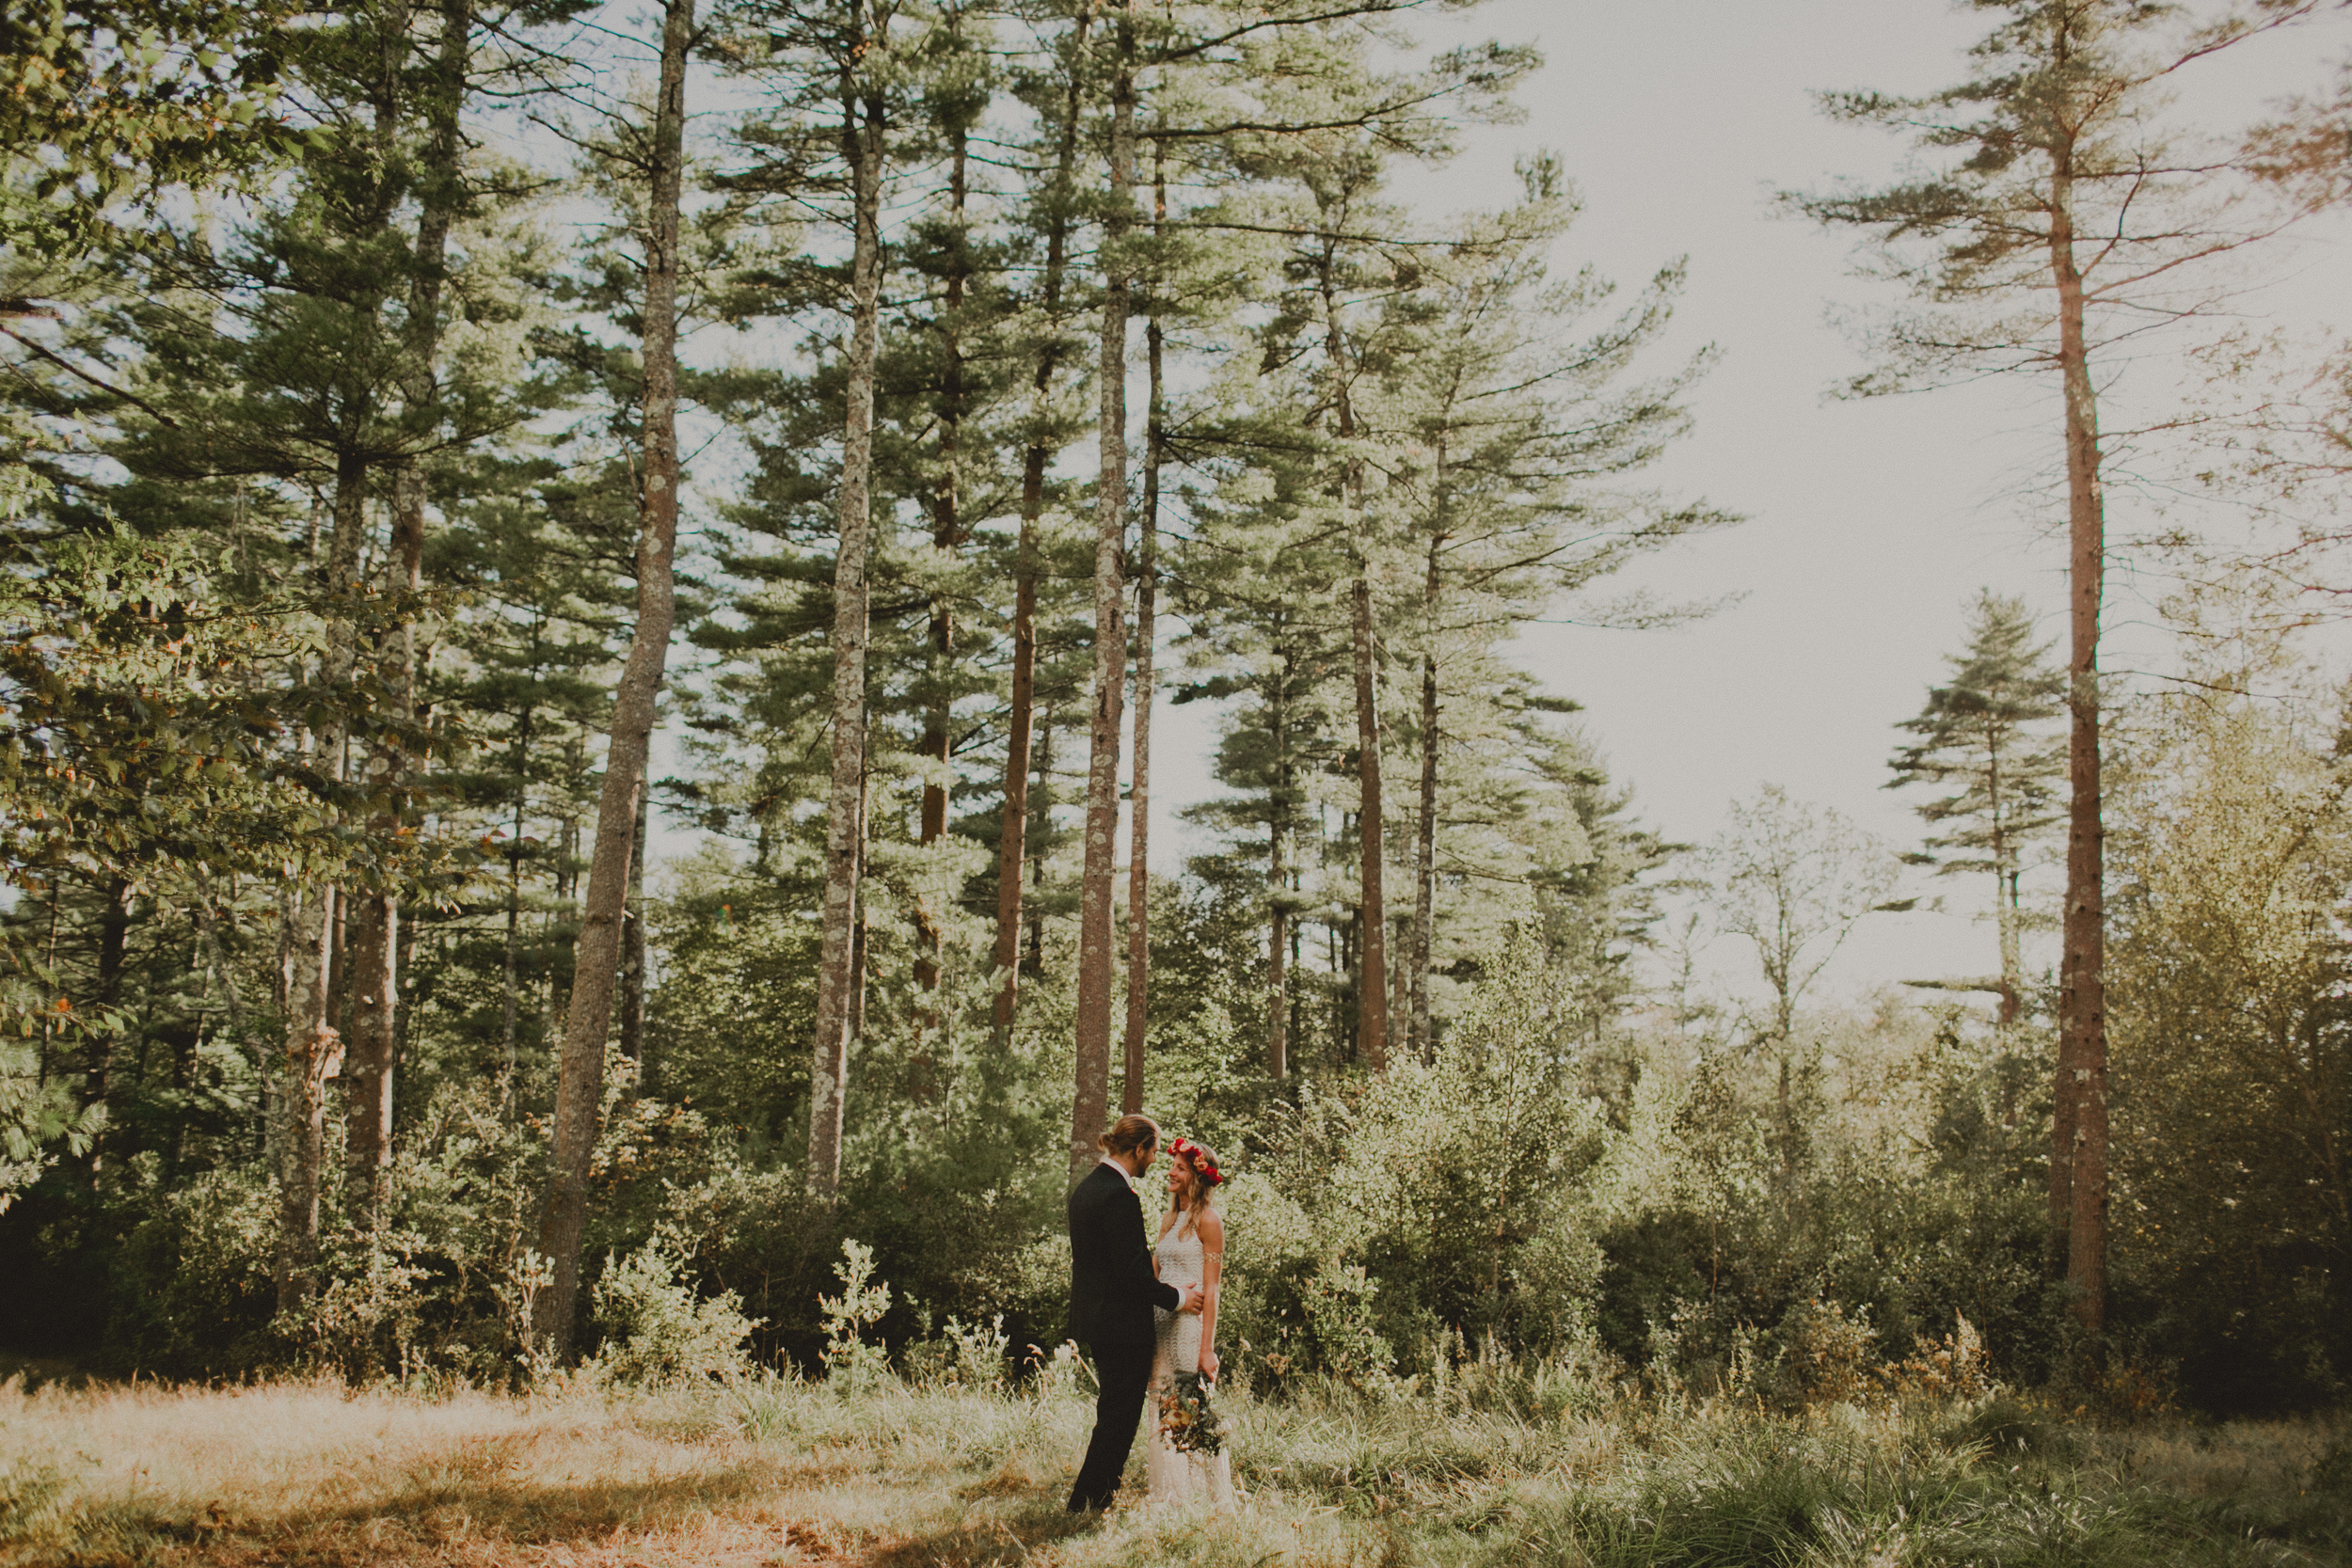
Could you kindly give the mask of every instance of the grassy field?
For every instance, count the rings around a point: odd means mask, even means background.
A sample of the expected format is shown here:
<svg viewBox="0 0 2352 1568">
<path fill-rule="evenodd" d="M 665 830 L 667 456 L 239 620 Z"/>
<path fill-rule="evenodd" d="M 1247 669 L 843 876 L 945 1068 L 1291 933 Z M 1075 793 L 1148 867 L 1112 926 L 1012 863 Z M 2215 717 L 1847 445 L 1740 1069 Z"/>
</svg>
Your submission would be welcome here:
<svg viewBox="0 0 2352 1568">
<path fill-rule="evenodd" d="M 886 1386 L 851 1396 L 787 1381 L 649 1395 L 572 1387 L 525 1398 L 294 1384 L 216 1390 L 0 1386 L 0 1561 L 28 1563 L 759 1565 L 1309 1565 L 1963 1564 L 2352 1564 L 2352 1477 L 2343 1427 L 2316 1422 L 2093 1431 L 2048 1424 L 2009 1401 L 1868 1410 L 1839 1404 L 1795 1417 L 1623 1399 L 1535 1378 L 1508 1390 L 1232 1402 L 1241 1511 L 1212 1518 L 1125 1506 L 1084 1525 L 1059 1512 L 1089 1412 L 1074 1389 L 1039 1397 Z"/>
</svg>

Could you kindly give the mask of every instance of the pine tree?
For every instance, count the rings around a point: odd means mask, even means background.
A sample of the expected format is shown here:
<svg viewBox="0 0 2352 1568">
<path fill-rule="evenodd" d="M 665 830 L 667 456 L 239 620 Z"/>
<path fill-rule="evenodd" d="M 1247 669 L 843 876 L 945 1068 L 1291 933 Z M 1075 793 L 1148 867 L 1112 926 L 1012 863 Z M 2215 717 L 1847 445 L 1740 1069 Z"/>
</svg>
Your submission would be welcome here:
<svg viewBox="0 0 2352 1568">
<path fill-rule="evenodd" d="M 1076 155 L 1089 77 L 1089 36 L 1095 8 L 1083 4 L 1075 8 L 1052 49 L 1053 69 L 1032 75 L 1021 90 L 1040 122 L 1039 147 L 1053 149 L 1033 169 L 1024 225 L 1042 249 L 1037 293 L 1024 317 L 1032 339 L 1029 406 L 1023 458 L 1010 634 L 1007 752 L 997 863 L 994 970 L 999 979 L 992 1022 L 1000 1045 L 1009 1038 L 1018 1008 L 1024 917 L 1024 866 L 1042 858 L 1029 839 L 1033 813 L 1028 791 L 1037 725 L 1038 598 L 1043 564 L 1039 529 L 1048 493 L 1047 467 L 1052 454 L 1073 435 L 1072 418 L 1053 398 L 1066 361 L 1073 357 L 1063 317 L 1071 239 L 1077 218 Z"/>
<path fill-rule="evenodd" d="M 470 0 L 444 0 L 438 8 L 438 34 L 417 97 L 422 128 L 414 182 L 418 203 L 405 314 L 401 395 L 404 419 L 413 424 L 433 420 L 439 389 L 436 369 L 452 230 L 470 198 L 461 169 L 461 121 L 467 103 L 475 19 Z M 392 1153 L 401 903 L 397 889 L 363 894 L 351 937 L 354 1030 L 345 1063 L 347 1115 L 346 1154 L 354 1178 L 367 1186 L 366 1213 L 374 1216 Z M 395 563 L 389 587 L 412 597 L 422 588 L 427 501 L 423 463 L 411 451 L 394 460 L 389 553 Z M 401 711 L 413 720 L 420 699 L 417 630 L 411 622 L 377 652 Z M 371 765 L 388 785 L 398 785 L 415 763 L 399 746 L 379 747 Z M 398 832 L 399 817 L 380 813 L 370 825 L 377 833 Z"/>
<path fill-rule="evenodd" d="M 741 6 L 730 16 L 728 52 L 739 69 L 756 76 L 777 100 L 772 109 L 744 125 L 738 137 L 763 164 L 736 185 L 799 196 L 826 165 L 850 245 L 834 301 L 848 325 L 840 390 L 840 463 L 834 497 L 835 545 L 833 562 L 829 753 L 820 961 L 813 1033 L 807 1179 L 811 1195 L 829 1199 L 837 1190 L 851 1039 L 863 991 L 861 920 L 867 813 L 871 562 L 875 531 L 876 380 L 882 336 L 882 198 L 905 120 L 898 60 L 906 40 L 893 38 L 900 8 L 887 0 L 848 0 L 814 12 L 757 4 Z"/>
<path fill-rule="evenodd" d="M 647 754 L 675 620 L 674 558 L 679 514 L 676 356 L 687 65 L 696 39 L 692 0 L 668 0 L 663 12 L 659 82 L 649 145 L 642 344 L 644 455 L 639 495 L 636 624 L 615 699 L 596 819 L 596 839 L 564 1030 L 538 1246 L 553 1274 L 533 1303 L 531 1330 L 558 1358 L 570 1355 L 589 1173 L 601 1117 L 605 1055 L 621 958 L 622 930 L 646 779 Z"/>
<path fill-rule="evenodd" d="M 296 67 L 322 119 L 289 198 L 220 245 L 203 229 L 166 230 L 143 259 L 155 292 L 122 310 L 128 333 L 146 349 L 151 386 L 172 409 L 123 447 L 123 462 L 149 483 L 263 480 L 310 488 L 320 507 L 309 554 L 320 592 L 336 607 L 324 654 L 307 673 L 322 705 L 307 738 L 320 766 L 347 787 L 337 827 L 373 818 L 386 843 L 396 843 L 413 752 L 395 716 L 415 713 L 414 630 L 361 631 L 379 594 L 411 596 L 421 581 L 421 483 L 396 483 L 390 569 L 375 556 L 369 511 L 386 473 L 412 472 L 429 455 L 461 449 L 520 421 L 535 401 L 527 376 L 500 382 L 516 366 L 485 360 L 437 387 L 429 367 L 457 194 L 455 123 L 467 88 L 468 16 L 441 17 L 441 49 L 419 83 L 410 12 L 364 8 L 302 38 Z M 317 1237 L 318 1151 L 326 1085 L 354 1043 L 362 1081 L 351 1110 L 358 1168 L 370 1188 L 389 1148 L 397 934 L 389 917 L 399 890 L 373 870 L 341 886 L 293 890 L 279 902 L 284 953 L 310 956 L 279 977 L 293 1009 L 283 1022 L 291 1069 L 280 1300 L 290 1306 L 306 1294 Z M 420 243 L 411 245 L 396 219 L 416 198 Z M 359 1000 L 356 1016 L 346 1019 L 345 993 Z M 426 124 L 421 157 L 411 134 Z"/>
<path fill-rule="evenodd" d="M 1994 911 L 1999 939 L 1999 1022 L 2011 1023 L 2019 1017 L 2023 992 L 2021 879 L 2025 847 L 2058 821 L 2056 784 L 2063 772 L 2063 753 L 2037 728 L 2064 712 L 2066 678 L 2047 662 L 2052 644 L 2036 645 L 2033 624 L 2023 601 L 1982 592 L 1972 608 L 1967 650 L 1953 658 L 1950 683 L 1931 689 L 1922 713 L 1898 726 L 1918 739 L 1892 757 L 1890 788 L 1917 784 L 1952 791 L 1915 808 L 1924 820 L 1941 830 L 1916 859 L 1945 875 L 1991 873 L 1994 883 Z"/>
<path fill-rule="evenodd" d="M 1833 118 L 1882 126 L 1956 155 L 1948 165 L 1883 189 L 1787 198 L 1820 222 L 1860 229 L 1873 238 L 1873 272 L 1903 281 L 1925 309 L 1886 322 L 1870 342 L 1881 365 L 1850 384 L 1855 396 L 1896 391 L 1963 374 L 2048 372 L 2058 384 L 2069 528 L 2069 819 L 2050 1189 L 2051 1249 L 2073 1291 L 2073 1315 L 2092 1333 L 2104 1325 L 2106 1285 L 2107 1126 L 2100 646 L 2107 527 L 2099 383 L 2109 347 L 2154 318 L 2190 320 L 2208 303 L 2201 286 L 2212 264 L 2270 227 L 2239 217 L 2213 183 L 2227 163 L 2175 155 L 2156 112 L 2178 72 L 2309 10 L 2293 4 L 2238 16 L 2185 36 L 2174 33 L 2175 8 L 2137 0 L 1977 0 L 1996 25 L 1971 52 L 1975 73 L 1957 86 L 1915 99 L 1864 91 L 1824 95 Z"/>
<path fill-rule="evenodd" d="M 1638 599 L 1614 605 L 1591 599 L 1590 588 L 1640 556 L 1739 520 L 1706 504 L 1683 503 L 1624 485 L 1690 427 L 1686 394 L 1711 359 L 1707 352 L 1661 377 L 1637 377 L 1634 365 L 1665 328 L 1683 278 L 1679 264 L 1664 268 L 1628 304 L 1614 306 L 1613 284 L 1588 271 L 1563 284 L 1549 278 L 1548 256 L 1576 213 L 1557 161 L 1544 156 L 1522 166 L 1524 202 L 1477 223 L 1425 261 L 1416 289 L 1394 303 L 1400 339 L 1383 418 L 1412 438 L 1395 477 L 1411 557 L 1397 563 L 1407 583 L 1400 631 L 1420 657 L 1419 705 L 1408 730 L 1419 766 L 1413 846 L 1413 910 L 1402 963 L 1412 1048 L 1425 1058 L 1435 1050 L 1440 840 L 1454 737 L 1489 727 L 1495 649 L 1512 625 L 1549 613 L 1565 595 L 1580 594 L 1586 618 L 1651 626 L 1683 612 Z"/>
</svg>

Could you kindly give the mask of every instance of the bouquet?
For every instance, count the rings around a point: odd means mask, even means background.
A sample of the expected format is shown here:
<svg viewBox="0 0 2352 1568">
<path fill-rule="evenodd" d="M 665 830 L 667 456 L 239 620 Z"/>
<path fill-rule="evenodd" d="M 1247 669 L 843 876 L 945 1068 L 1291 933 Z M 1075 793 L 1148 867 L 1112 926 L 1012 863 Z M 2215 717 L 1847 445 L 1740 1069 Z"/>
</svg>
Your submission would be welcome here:
<svg viewBox="0 0 2352 1568">
<path fill-rule="evenodd" d="M 1221 1450 L 1225 1426 L 1214 1410 L 1210 1398 L 1211 1386 L 1198 1371 L 1177 1372 L 1161 1397 L 1159 1431 L 1176 1451 L 1215 1455 Z"/>
</svg>

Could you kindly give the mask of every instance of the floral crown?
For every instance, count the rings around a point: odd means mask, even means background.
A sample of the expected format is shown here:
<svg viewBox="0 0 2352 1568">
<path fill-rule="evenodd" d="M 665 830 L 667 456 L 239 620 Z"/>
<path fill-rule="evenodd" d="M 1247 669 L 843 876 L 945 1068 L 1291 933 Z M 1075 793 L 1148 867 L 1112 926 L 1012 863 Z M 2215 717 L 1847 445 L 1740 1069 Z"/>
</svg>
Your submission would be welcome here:
<svg viewBox="0 0 2352 1568">
<path fill-rule="evenodd" d="M 1168 1147 L 1171 1155 L 1184 1157 L 1191 1164 L 1197 1175 L 1206 1185 L 1213 1186 L 1222 1183 L 1223 1178 L 1214 1157 L 1199 1145 L 1180 1135 Z"/>
</svg>

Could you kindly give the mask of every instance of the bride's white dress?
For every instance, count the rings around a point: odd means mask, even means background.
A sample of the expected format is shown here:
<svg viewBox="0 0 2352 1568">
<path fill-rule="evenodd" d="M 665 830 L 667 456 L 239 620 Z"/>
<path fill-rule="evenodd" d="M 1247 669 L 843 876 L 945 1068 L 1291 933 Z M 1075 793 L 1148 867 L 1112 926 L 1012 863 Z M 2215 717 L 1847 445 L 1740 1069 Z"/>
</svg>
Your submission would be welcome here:
<svg viewBox="0 0 2352 1568">
<path fill-rule="evenodd" d="M 1215 1507 L 1232 1506 L 1234 1498 L 1229 1454 L 1221 1450 L 1214 1455 L 1178 1450 L 1158 1431 L 1158 1396 L 1176 1372 L 1198 1370 L 1202 1325 L 1201 1315 L 1155 1308 L 1157 1342 L 1152 1373 L 1153 1397 L 1146 1411 L 1153 1432 L 1147 1449 L 1148 1497 L 1152 1503 L 1206 1504 Z M 1205 1275 L 1205 1253 L 1200 1238 L 1184 1234 L 1181 1221 L 1161 1238 L 1153 1250 L 1161 1281 L 1174 1286 L 1202 1285 Z"/>
</svg>

